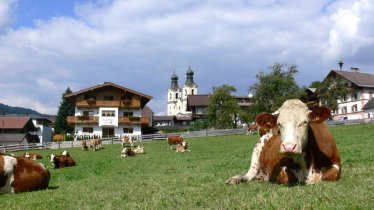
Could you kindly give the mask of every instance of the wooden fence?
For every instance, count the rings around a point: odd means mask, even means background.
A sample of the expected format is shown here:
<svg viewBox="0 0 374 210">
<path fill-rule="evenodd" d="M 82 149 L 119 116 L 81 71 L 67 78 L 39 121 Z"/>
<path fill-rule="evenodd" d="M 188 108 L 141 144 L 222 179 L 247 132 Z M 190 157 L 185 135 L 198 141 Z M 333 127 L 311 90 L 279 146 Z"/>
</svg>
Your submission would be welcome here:
<svg viewBox="0 0 374 210">
<path fill-rule="evenodd" d="M 220 130 L 210 129 L 199 131 L 188 132 L 178 133 L 159 133 L 143 135 L 136 136 L 139 142 L 145 141 L 160 140 L 165 140 L 169 136 L 176 135 L 181 136 L 184 138 L 197 138 L 211 136 L 220 136 L 229 135 L 246 134 L 246 128 L 241 128 L 239 129 L 226 129 Z M 81 147 L 81 140 L 77 140 L 75 141 L 66 141 L 52 142 L 32 144 L 31 143 L 27 144 L 10 145 L 4 146 L 0 146 L 0 152 L 4 153 L 8 152 L 21 151 L 33 150 L 38 149 L 59 149 L 66 148 Z M 122 140 L 118 137 L 114 137 L 110 138 L 102 138 L 102 145 L 115 144 L 120 144 Z"/>
</svg>

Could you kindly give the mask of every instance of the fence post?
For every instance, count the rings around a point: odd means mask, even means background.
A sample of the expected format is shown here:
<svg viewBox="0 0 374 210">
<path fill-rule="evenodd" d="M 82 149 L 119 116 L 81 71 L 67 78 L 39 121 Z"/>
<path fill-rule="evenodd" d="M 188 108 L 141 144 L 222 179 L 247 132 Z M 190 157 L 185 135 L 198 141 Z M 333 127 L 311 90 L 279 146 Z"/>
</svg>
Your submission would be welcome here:
<svg viewBox="0 0 374 210">
<path fill-rule="evenodd" d="M 112 135 L 111 144 L 114 144 L 114 137 Z"/>
<path fill-rule="evenodd" d="M 61 141 L 58 141 L 58 147 L 60 150 L 60 147 Z"/>
<path fill-rule="evenodd" d="M 73 142 L 72 140 L 71 142 L 71 147 L 73 148 L 74 147 Z"/>
</svg>

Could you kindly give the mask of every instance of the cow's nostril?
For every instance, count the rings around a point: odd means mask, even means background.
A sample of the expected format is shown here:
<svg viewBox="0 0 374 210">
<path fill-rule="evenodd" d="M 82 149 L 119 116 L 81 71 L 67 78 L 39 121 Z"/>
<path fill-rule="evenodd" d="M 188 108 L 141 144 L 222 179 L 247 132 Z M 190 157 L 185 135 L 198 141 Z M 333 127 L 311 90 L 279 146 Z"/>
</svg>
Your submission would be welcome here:
<svg viewBox="0 0 374 210">
<path fill-rule="evenodd" d="M 295 152 L 296 146 L 296 144 L 292 144 L 288 143 L 286 144 L 282 144 L 282 145 L 284 152 Z"/>
</svg>

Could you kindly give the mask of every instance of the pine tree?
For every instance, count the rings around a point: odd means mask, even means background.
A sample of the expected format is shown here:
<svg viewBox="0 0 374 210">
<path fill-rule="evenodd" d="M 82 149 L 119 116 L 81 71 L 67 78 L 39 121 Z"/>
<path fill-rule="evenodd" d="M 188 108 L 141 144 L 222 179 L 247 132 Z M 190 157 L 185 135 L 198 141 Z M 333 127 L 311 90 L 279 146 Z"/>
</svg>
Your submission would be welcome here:
<svg viewBox="0 0 374 210">
<path fill-rule="evenodd" d="M 58 114 L 57 114 L 54 128 L 54 132 L 57 134 L 62 134 L 71 133 L 74 131 L 74 127 L 69 126 L 67 122 L 67 116 L 73 116 L 74 114 L 74 108 L 67 100 L 64 96 L 68 94 L 72 93 L 72 92 L 69 87 L 68 87 L 62 96 L 62 100 L 59 107 Z"/>
</svg>

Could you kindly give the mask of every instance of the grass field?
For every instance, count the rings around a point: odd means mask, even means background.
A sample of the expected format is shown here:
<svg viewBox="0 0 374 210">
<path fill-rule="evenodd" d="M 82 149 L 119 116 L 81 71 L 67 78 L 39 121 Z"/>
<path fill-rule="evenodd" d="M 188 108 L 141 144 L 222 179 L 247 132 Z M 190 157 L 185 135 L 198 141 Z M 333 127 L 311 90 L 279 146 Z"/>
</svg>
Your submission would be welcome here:
<svg viewBox="0 0 374 210">
<path fill-rule="evenodd" d="M 241 135 L 233 136 L 187 139 L 192 152 L 186 153 L 175 153 L 175 151 L 166 151 L 166 141 L 157 141 L 140 143 L 145 147 L 147 154 L 141 155 L 131 158 L 120 158 L 120 145 L 105 145 L 104 149 L 94 152 L 85 152 L 76 147 L 68 150 L 79 166 L 61 169 L 52 169 L 48 164 L 52 177 L 50 183 L 50 189 L 41 191 L 16 194 L 0 195 L 1 209 L 133 209 L 374 209 L 374 124 L 369 125 L 345 126 L 331 128 L 336 140 L 342 159 L 343 170 L 341 179 L 336 182 L 326 182 L 315 185 L 301 185 L 290 187 L 264 182 L 249 182 L 234 186 L 228 186 L 224 184 L 225 180 L 236 174 L 244 174 L 249 166 L 252 149 L 258 137 Z M 63 150 L 47 150 L 38 152 L 43 154 L 42 162 L 48 165 L 46 156 L 52 152 L 59 153 Z"/>
</svg>

